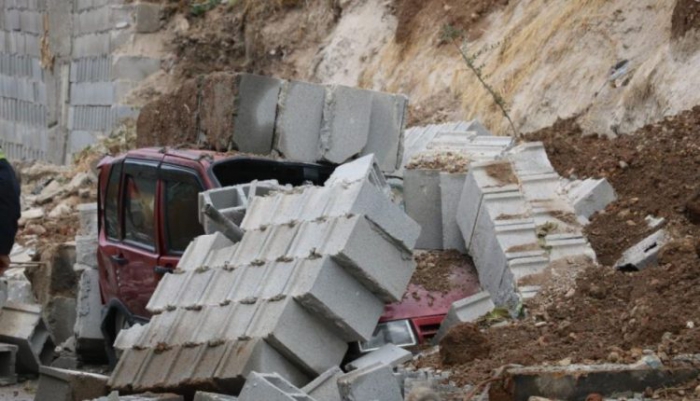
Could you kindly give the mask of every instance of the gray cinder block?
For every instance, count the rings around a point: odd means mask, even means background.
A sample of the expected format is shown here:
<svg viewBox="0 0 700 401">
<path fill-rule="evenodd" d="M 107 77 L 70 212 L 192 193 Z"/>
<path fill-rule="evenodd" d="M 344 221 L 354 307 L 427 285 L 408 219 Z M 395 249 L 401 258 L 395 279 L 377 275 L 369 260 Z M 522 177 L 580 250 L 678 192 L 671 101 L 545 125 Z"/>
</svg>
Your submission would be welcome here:
<svg viewBox="0 0 700 401">
<path fill-rule="evenodd" d="M 440 182 L 440 172 L 436 170 L 406 170 L 404 177 L 404 198 L 406 213 L 421 226 L 421 233 L 415 245 L 416 249 L 443 249 L 443 236 Z"/>
<path fill-rule="evenodd" d="M 15 372 L 16 356 L 18 349 L 16 345 L 0 343 L 0 386 L 11 385 L 17 383 L 17 376 Z"/>
<path fill-rule="evenodd" d="M 140 81 L 157 72 L 160 70 L 161 63 L 160 59 L 146 57 L 132 56 L 122 56 L 113 56 L 111 71 L 111 79 L 118 80 L 116 79 L 135 81 Z"/>
<path fill-rule="evenodd" d="M 614 189 L 607 179 L 587 179 L 582 182 L 567 195 L 573 204 L 577 215 L 587 218 L 589 218 L 598 211 L 604 210 L 607 205 L 615 201 L 617 197 Z"/>
<path fill-rule="evenodd" d="M 466 178 L 466 173 L 443 173 L 440 173 L 440 196 L 441 202 L 443 246 L 444 249 L 455 249 L 466 254 L 466 246 L 457 223 L 457 214 L 460 199 Z"/>
<path fill-rule="evenodd" d="M 369 400 L 396 401 L 402 401 L 403 399 L 398 381 L 394 376 L 392 368 L 386 365 L 378 364 L 351 372 L 339 378 L 338 383 L 342 401 Z"/>
<path fill-rule="evenodd" d="M 79 213 L 80 228 L 80 232 L 82 235 L 95 236 L 96 238 L 98 231 L 98 226 L 97 203 L 88 203 L 84 204 L 81 204 L 76 207 Z"/>
<path fill-rule="evenodd" d="M 338 164 L 343 163 L 355 156 L 360 154 L 367 144 L 370 126 L 370 120 L 372 104 L 372 92 L 341 86 L 331 86 L 326 89 L 325 103 L 323 115 L 323 121 L 320 138 L 322 158 L 329 162 Z"/>
<path fill-rule="evenodd" d="M 54 342 L 41 315 L 41 307 L 37 305 L 32 305 L 12 303 L 6 303 L 0 315 L 0 342 L 11 344 L 18 346 L 17 359 L 17 370 L 21 373 L 35 373 L 39 371 L 39 366 L 49 364 L 53 357 Z"/>
<path fill-rule="evenodd" d="M 359 181 L 367 180 L 383 192 L 387 197 L 391 197 L 391 189 L 374 154 L 370 154 L 359 158 L 351 162 L 345 163 L 335 169 L 332 175 L 323 185 L 330 186 L 346 183 L 353 183 Z"/>
<path fill-rule="evenodd" d="M 211 234 L 197 237 L 189 244 L 180 260 L 178 264 L 178 269 L 187 270 L 193 270 L 202 267 L 204 261 L 207 256 L 208 252 L 229 247 L 233 245 L 231 241 L 222 234 L 218 232 Z"/>
<path fill-rule="evenodd" d="M 338 387 L 338 380 L 344 373 L 340 368 L 336 366 L 323 373 L 311 382 L 302 388 L 303 391 L 318 401 L 341 401 L 341 398 Z"/>
<path fill-rule="evenodd" d="M 163 8 L 159 4 L 145 3 L 139 3 L 135 6 L 136 20 L 136 32 L 141 33 L 150 33 L 158 31 L 161 26 L 161 20 Z"/>
<path fill-rule="evenodd" d="M 75 239 L 76 247 L 76 263 L 96 268 L 98 267 L 97 259 L 98 239 L 96 235 L 76 235 Z"/>
<path fill-rule="evenodd" d="M 406 96 L 375 92 L 372 97 L 372 106 L 368 139 L 362 155 L 374 154 L 380 164 L 382 172 L 390 173 L 398 169 L 403 155 L 403 148 L 404 130 L 407 118 L 408 99 Z"/>
<path fill-rule="evenodd" d="M 658 263 L 658 254 L 660 250 L 670 239 L 665 230 L 660 230 L 647 237 L 624 252 L 621 258 L 615 264 L 615 268 L 622 270 L 641 270 Z"/>
<path fill-rule="evenodd" d="M 276 130 L 275 149 L 288 160 L 308 162 L 314 162 L 320 159 L 320 133 L 323 117 L 324 102 L 326 91 L 323 86 L 303 82 L 289 81 L 282 86 L 278 102 L 278 115 L 276 123 Z"/>
<path fill-rule="evenodd" d="M 76 319 L 74 329 L 74 333 L 76 340 L 76 353 L 84 360 L 102 359 L 104 356 L 104 338 L 100 328 L 102 317 L 102 305 L 99 287 L 99 272 L 95 269 L 88 269 L 81 273 L 78 291 Z"/>
<path fill-rule="evenodd" d="M 42 366 L 40 372 L 39 384 L 35 398 L 36 401 L 79 401 L 93 399 L 107 394 L 107 385 L 108 377 L 101 375 L 48 367 Z"/>
<path fill-rule="evenodd" d="M 476 294 L 453 303 L 450 308 L 447 315 L 443 321 L 437 334 L 434 341 L 437 342 L 453 327 L 459 323 L 474 322 L 486 314 L 492 311 L 495 307 L 490 295 L 487 291 L 483 291 Z"/>
<path fill-rule="evenodd" d="M 278 79 L 250 74 L 240 74 L 237 80 L 237 96 L 235 97 L 234 112 L 235 117 L 233 139 L 237 149 L 244 152 L 259 154 L 269 154 L 272 149 L 275 125 L 277 114 L 277 104 L 280 91 L 283 81 Z"/>
<path fill-rule="evenodd" d="M 381 364 L 395 367 L 412 359 L 413 355 L 410 351 L 392 344 L 386 344 L 380 348 L 365 355 L 351 362 L 346 365 L 346 370 L 350 371 L 369 367 L 378 363 Z"/>
<path fill-rule="evenodd" d="M 240 401 L 313 401 L 313 399 L 299 389 L 277 374 L 268 374 L 252 372 L 249 376 L 245 385 L 239 397 Z"/>
</svg>

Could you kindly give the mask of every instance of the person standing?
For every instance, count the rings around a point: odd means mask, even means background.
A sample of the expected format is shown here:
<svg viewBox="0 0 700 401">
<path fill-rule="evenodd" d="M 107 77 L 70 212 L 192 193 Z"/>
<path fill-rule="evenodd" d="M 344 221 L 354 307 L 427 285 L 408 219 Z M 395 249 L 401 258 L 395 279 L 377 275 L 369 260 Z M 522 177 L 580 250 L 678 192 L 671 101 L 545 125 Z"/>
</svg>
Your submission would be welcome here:
<svg viewBox="0 0 700 401">
<path fill-rule="evenodd" d="M 14 244 L 16 235 L 18 228 L 18 221 L 21 215 L 20 198 L 20 186 L 15 172 L 0 146 L 0 276 L 10 266 L 10 254 Z"/>
</svg>

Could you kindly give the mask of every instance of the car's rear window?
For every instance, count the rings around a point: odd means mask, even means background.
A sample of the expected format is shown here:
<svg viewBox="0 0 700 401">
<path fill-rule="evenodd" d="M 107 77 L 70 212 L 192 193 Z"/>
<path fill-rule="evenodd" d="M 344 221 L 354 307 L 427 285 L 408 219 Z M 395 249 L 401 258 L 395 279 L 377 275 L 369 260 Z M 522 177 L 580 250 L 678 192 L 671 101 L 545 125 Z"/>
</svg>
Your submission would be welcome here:
<svg viewBox="0 0 700 401">
<path fill-rule="evenodd" d="M 285 162 L 271 160 L 238 158 L 218 162 L 213 165 L 212 170 L 214 176 L 222 187 L 247 183 L 256 180 L 276 180 L 282 184 L 289 184 L 297 186 L 307 183 L 322 185 L 334 171 L 334 167 L 312 164 Z"/>
</svg>

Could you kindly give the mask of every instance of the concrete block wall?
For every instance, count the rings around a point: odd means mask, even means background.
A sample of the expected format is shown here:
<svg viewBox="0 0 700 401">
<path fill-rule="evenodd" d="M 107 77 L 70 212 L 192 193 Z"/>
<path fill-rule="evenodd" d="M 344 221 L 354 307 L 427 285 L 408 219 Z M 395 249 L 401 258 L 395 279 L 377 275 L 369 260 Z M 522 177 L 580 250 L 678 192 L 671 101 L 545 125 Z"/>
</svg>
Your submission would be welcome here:
<svg viewBox="0 0 700 401">
<path fill-rule="evenodd" d="M 137 116 L 138 110 L 124 104 L 125 95 L 139 82 L 160 69 L 160 60 L 147 55 L 113 54 L 137 34 L 156 31 L 160 26 L 160 9 L 157 5 L 110 0 L 63 0 L 25 1 L 7 0 L 0 4 L 0 132 L 0 144 L 11 159 L 41 160 L 61 164 L 70 160 L 71 155 L 94 143 L 102 135 L 108 134 L 122 119 Z"/>
<path fill-rule="evenodd" d="M 363 173 L 360 181 L 331 180 L 326 188 L 304 187 L 275 196 L 254 197 L 242 226 L 247 228 L 242 240 L 233 246 L 216 234 L 204 236 L 191 244 L 174 274 L 165 275 L 147 307 L 156 315 L 143 329 L 126 331 L 117 340 L 124 353 L 110 380 L 110 387 L 140 391 L 152 389 L 176 389 L 205 380 L 222 392 L 238 393 L 251 372 L 276 373 L 294 386 L 301 387 L 341 362 L 349 342 L 366 339 L 371 335 L 386 302 L 400 300 L 415 268 L 409 245 L 418 237 L 418 227 L 402 214 L 404 222 L 383 220 L 375 216 L 378 210 L 391 215 L 391 210 L 400 211 Z M 397 226 L 402 224 L 408 232 L 399 238 Z M 316 196 L 313 209 L 308 200 Z M 176 368 L 163 371 L 165 365 Z"/>
</svg>

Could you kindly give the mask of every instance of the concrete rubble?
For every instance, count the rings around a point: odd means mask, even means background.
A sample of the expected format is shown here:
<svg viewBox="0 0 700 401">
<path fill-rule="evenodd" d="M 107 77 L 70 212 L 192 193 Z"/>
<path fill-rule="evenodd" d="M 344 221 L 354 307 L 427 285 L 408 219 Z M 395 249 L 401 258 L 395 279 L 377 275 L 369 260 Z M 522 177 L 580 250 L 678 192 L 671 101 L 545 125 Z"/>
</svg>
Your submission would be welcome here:
<svg viewBox="0 0 700 401">
<path fill-rule="evenodd" d="M 645 238 L 624 252 L 622 256 L 615 264 L 616 269 L 628 271 L 638 271 L 658 264 L 658 256 L 659 252 L 664 245 L 670 241 L 668 233 L 662 229 Z"/>
<path fill-rule="evenodd" d="M 48 367 L 41 367 L 39 384 L 37 392 L 35 397 L 35 401 L 78 401 L 94 399 L 107 393 L 107 376 Z"/>
<path fill-rule="evenodd" d="M 401 211 L 370 178 L 377 165 L 371 155 L 345 166 L 360 170 L 343 178 L 331 177 L 324 187 L 305 186 L 254 197 L 241 224 L 245 234 L 240 242 L 231 244 L 217 234 L 205 235 L 192 243 L 174 273 L 163 277 L 147 308 L 156 315 L 144 328 L 123 336 L 138 337 L 129 342 L 109 382 L 112 388 L 139 392 L 153 389 L 180 390 L 199 383 L 227 394 L 238 394 L 250 372 L 274 372 L 292 385 L 301 387 L 341 362 L 350 341 L 366 340 L 370 337 L 387 301 L 401 299 L 415 267 L 411 253 L 419 232 L 419 226 Z"/>
<path fill-rule="evenodd" d="M 37 373 L 41 365 L 48 365 L 53 359 L 54 342 L 41 315 L 41 307 L 37 305 L 12 303 L 7 302 L 0 313 L 0 343 L 17 345 L 16 362 L 17 371 L 21 373 Z"/>
</svg>

